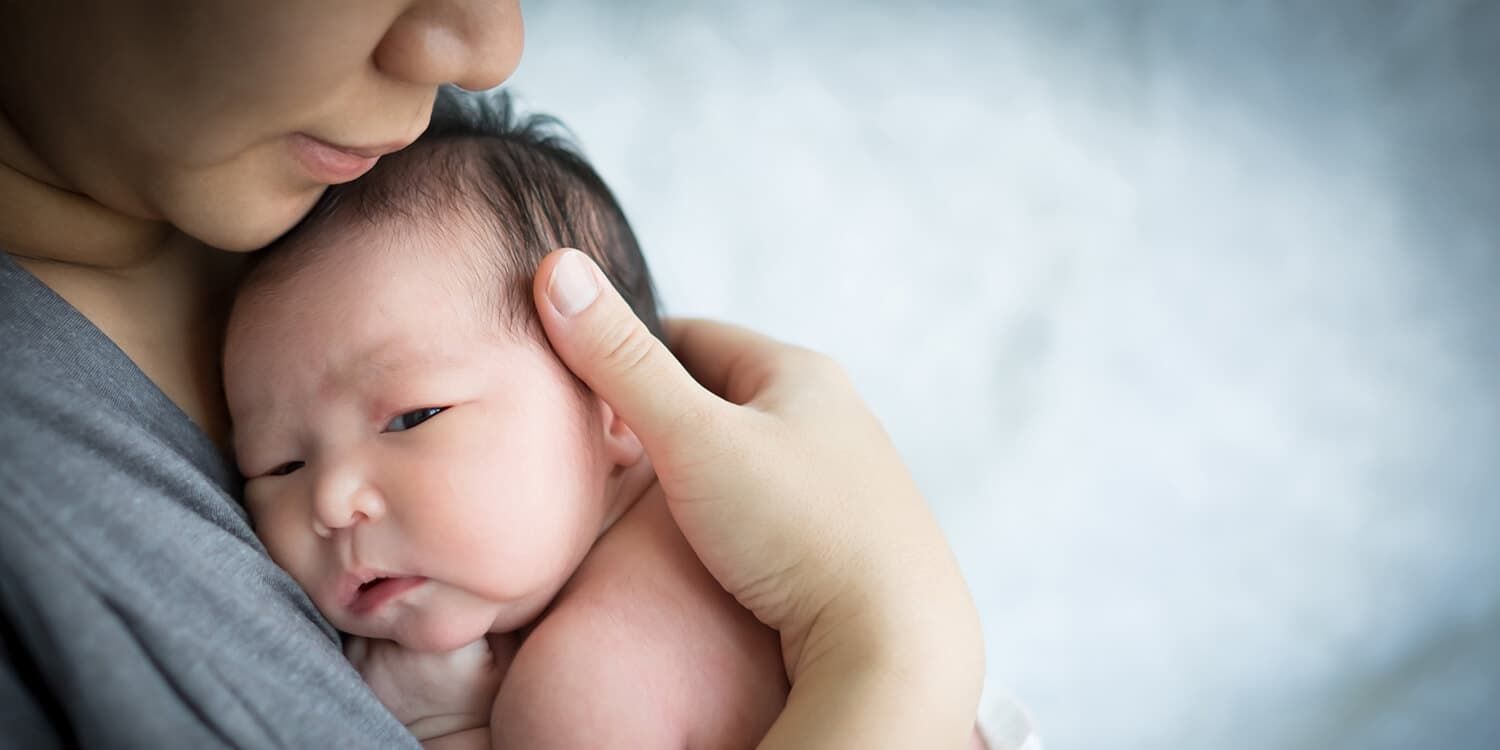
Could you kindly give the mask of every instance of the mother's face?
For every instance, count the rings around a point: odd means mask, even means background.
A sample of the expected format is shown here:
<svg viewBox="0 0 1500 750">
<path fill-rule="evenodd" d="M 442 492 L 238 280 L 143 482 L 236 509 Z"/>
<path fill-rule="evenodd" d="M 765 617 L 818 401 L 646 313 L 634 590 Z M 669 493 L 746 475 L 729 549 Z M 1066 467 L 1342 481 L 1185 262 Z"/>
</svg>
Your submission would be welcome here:
<svg viewBox="0 0 1500 750">
<path fill-rule="evenodd" d="M 294 224 L 329 184 L 352 179 L 373 164 L 371 157 L 410 143 L 426 127 L 437 86 L 447 81 L 472 90 L 497 86 L 518 64 L 524 38 L 518 0 L 54 0 L 5 4 L 0 31 L 0 112 L 52 173 L 39 176 L 126 214 L 165 220 L 204 242 L 227 249 L 259 248 Z"/>
</svg>

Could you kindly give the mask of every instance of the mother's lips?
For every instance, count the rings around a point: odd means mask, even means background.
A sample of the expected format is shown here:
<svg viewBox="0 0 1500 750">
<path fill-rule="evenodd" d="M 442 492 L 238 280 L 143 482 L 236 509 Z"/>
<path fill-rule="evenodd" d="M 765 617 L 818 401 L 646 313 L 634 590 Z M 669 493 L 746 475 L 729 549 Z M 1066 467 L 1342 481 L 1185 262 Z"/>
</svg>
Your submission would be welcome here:
<svg viewBox="0 0 1500 750">
<path fill-rule="evenodd" d="M 328 184 L 336 184 L 353 180 L 373 168 L 380 156 L 402 149 L 407 143 L 395 142 L 370 146 L 349 146 L 331 143 L 303 133 L 295 133 L 291 139 L 293 153 L 306 171 L 316 180 Z"/>
</svg>

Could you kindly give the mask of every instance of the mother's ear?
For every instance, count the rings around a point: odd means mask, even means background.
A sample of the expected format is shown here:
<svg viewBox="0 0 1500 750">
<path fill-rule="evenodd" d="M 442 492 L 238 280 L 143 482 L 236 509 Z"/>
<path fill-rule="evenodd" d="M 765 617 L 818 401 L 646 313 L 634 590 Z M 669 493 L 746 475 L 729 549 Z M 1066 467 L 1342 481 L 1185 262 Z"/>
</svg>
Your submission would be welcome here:
<svg viewBox="0 0 1500 750">
<path fill-rule="evenodd" d="M 615 466 L 626 467 L 635 465 L 644 456 L 644 450 L 640 441 L 634 432 L 612 408 L 600 398 L 595 396 L 600 421 L 605 457 Z"/>
</svg>

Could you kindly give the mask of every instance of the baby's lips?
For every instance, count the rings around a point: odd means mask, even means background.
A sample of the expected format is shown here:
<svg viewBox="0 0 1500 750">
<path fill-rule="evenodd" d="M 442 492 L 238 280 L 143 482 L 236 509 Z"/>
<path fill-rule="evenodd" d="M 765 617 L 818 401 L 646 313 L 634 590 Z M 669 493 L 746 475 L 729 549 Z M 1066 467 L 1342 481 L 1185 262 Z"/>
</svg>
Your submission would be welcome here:
<svg viewBox="0 0 1500 750">
<path fill-rule="evenodd" d="M 396 576 L 378 576 L 356 587 L 354 597 L 345 608 L 358 618 L 373 614 L 389 603 L 408 592 L 425 584 L 429 580 L 424 577 L 395 575 Z"/>
</svg>

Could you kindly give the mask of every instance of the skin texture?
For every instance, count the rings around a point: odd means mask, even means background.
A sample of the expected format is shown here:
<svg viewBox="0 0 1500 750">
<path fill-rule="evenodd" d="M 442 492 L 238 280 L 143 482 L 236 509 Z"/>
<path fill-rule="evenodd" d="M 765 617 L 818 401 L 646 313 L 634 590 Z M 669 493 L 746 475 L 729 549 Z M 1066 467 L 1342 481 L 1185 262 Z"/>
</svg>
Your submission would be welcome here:
<svg viewBox="0 0 1500 750">
<path fill-rule="evenodd" d="M 522 29 L 516 2 L 469 0 L 414 2 L 407 0 L 268 0 L 256 3 L 185 0 L 146 3 L 100 1 L 85 3 L 10 3 L 7 11 L 24 16 L 0 42 L 6 70 L 24 70 L 27 74 L 4 77 L 5 114 L 34 153 L 39 179 L 66 190 L 83 193 L 120 214 L 165 222 L 214 247 L 246 251 L 265 245 L 303 215 L 326 186 L 297 162 L 294 135 L 303 134 L 341 146 L 394 150 L 414 140 L 426 126 L 437 86 L 446 82 L 483 89 L 503 81 L 519 62 Z M 47 46 L 61 37 L 75 48 L 87 44 L 88 55 L 46 55 Z M 61 62 L 44 68 L 24 62 L 45 60 Z"/>
<path fill-rule="evenodd" d="M 256 248 L 291 228 L 326 187 L 300 163 L 295 147 L 302 133 L 348 146 L 395 147 L 419 135 L 441 82 L 486 89 L 502 82 L 520 61 L 523 30 L 516 0 L 266 0 L 65 0 L 43 3 L 0 1 L 0 106 L 0 246 L 98 325 L 199 425 L 220 444 L 228 437 L 220 384 L 219 346 L 226 307 L 241 265 L 235 257 L 203 249 L 205 244 L 238 251 Z"/>
<path fill-rule="evenodd" d="M 220 323 L 238 270 L 236 258 L 203 247 L 251 248 L 287 230 L 320 188 L 302 187 L 284 171 L 293 159 L 274 143 L 311 130 L 323 137 L 404 138 L 440 80 L 481 88 L 499 84 L 520 55 L 521 27 L 514 3 L 452 0 L 271 0 L 254 3 L 231 0 L 0 0 L 0 219 L 0 245 L 101 329 L 212 438 L 228 436 L 219 372 Z M 552 301 L 554 257 L 538 271 L 537 306 L 553 346 L 571 369 L 632 425 L 660 472 L 672 514 L 715 577 L 764 622 L 783 626 L 783 649 L 795 683 L 786 709 L 765 741 L 767 747 L 958 747 L 972 722 L 983 664 L 976 616 L 949 550 L 896 454 L 846 380 L 825 359 L 730 328 L 695 322 L 674 328 L 678 352 L 718 399 L 650 344 L 621 301 L 607 294 L 561 311 Z M 291 83 L 300 93 L 290 102 L 277 86 Z"/>
<path fill-rule="evenodd" d="M 638 440 L 607 406 L 581 389 L 543 343 L 504 331 L 469 305 L 461 254 L 481 252 L 477 236 L 467 232 L 407 231 L 394 236 L 389 227 L 361 225 L 327 232 L 316 262 L 240 298 L 231 317 L 226 345 L 226 390 L 247 506 L 272 558 L 293 575 L 337 629 L 354 635 L 393 640 L 418 651 L 447 651 L 528 624 L 548 605 L 599 536 L 641 494 L 651 477 Z M 427 581 L 373 613 L 352 606 L 353 585 L 376 577 L 421 577 Z"/>
<path fill-rule="evenodd" d="M 776 634 L 756 621 L 716 584 L 673 524 L 639 442 L 623 421 L 578 383 L 528 327 L 512 331 L 475 305 L 468 253 L 493 252 L 478 233 L 451 230 L 465 222 L 451 215 L 444 220 L 326 225 L 285 251 L 295 264 L 256 278 L 235 304 L 226 345 L 226 388 L 248 509 L 262 542 L 335 626 L 349 635 L 345 652 L 382 702 L 427 746 L 472 743 L 526 748 L 591 746 L 602 738 L 631 747 L 747 747 L 761 737 L 784 705 L 787 689 Z M 370 610 L 362 609 L 355 584 L 376 576 L 419 582 Z"/>
<path fill-rule="evenodd" d="M 702 561 L 721 585 L 762 622 L 778 630 L 792 690 L 787 706 L 761 747 L 961 747 L 971 738 L 983 674 L 982 641 L 975 609 L 951 551 L 890 441 L 838 366 L 823 355 L 786 345 L 744 329 L 705 321 L 674 321 L 668 331 L 680 361 L 646 330 L 592 262 L 578 251 L 560 250 L 546 257 L 535 276 L 534 297 L 546 333 L 561 359 L 635 429 L 657 471 L 670 513 Z"/>
</svg>

